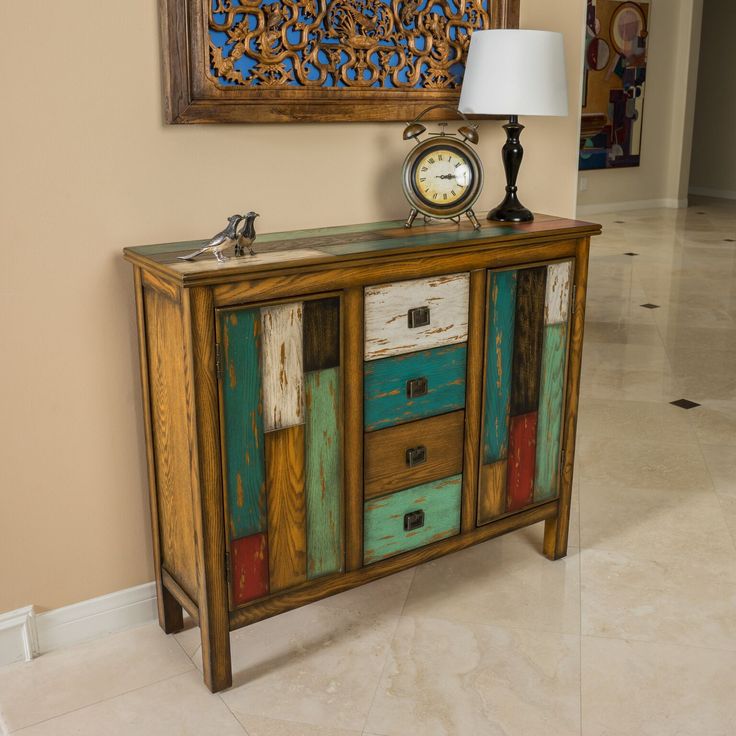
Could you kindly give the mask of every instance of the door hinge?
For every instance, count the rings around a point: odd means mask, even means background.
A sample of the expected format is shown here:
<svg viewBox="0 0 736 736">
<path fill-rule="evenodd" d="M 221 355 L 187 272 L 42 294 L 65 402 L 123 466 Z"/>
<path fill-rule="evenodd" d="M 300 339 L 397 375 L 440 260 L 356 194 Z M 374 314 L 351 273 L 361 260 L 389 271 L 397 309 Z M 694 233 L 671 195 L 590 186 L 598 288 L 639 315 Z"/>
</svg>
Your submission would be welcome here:
<svg viewBox="0 0 736 736">
<path fill-rule="evenodd" d="M 231 582 L 231 571 L 230 558 L 230 554 L 226 549 L 224 557 L 225 569 L 226 580 L 229 585 Z"/>
<path fill-rule="evenodd" d="M 223 376 L 222 353 L 220 344 L 216 342 L 215 348 L 216 370 L 217 375 L 220 380 Z"/>
<path fill-rule="evenodd" d="M 572 289 L 572 293 L 571 297 L 572 301 L 571 310 L 573 314 L 576 312 L 576 301 L 577 285 L 573 283 Z"/>
</svg>

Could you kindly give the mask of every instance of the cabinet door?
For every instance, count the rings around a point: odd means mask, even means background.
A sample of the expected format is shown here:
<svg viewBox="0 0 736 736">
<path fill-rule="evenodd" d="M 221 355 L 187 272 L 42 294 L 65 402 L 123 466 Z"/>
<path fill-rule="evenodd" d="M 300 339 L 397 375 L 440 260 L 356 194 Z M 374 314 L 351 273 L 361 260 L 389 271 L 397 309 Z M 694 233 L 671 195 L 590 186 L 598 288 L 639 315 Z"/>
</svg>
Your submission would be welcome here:
<svg viewBox="0 0 736 736">
<path fill-rule="evenodd" d="M 219 310 L 217 318 L 222 440 L 232 606 L 236 606 L 344 569 L 341 429 L 340 300 L 333 296 L 281 304 Z"/>
<path fill-rule="evenodd" d="M 535 267 L 489 271 L 480 474 L 478 489 L 478 524 L 484 524 L 498 517 L 556 497 L 559 492 L 560 458 L 567 362 L 571 290 L 573 262 L 568 260 Z"/>
</svg>

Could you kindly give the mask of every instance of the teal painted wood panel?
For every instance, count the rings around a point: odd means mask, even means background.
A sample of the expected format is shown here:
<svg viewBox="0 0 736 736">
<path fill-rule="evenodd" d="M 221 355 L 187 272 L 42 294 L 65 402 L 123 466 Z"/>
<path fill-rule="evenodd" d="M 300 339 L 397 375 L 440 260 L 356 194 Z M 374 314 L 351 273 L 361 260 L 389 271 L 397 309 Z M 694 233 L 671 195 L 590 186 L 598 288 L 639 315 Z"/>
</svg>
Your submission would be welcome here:
<svg viewBox="0 0 736 736">
<path fill-rule="evenodd" d="M 364 506 L 364 563 L 368 564 L 413 549 L 423 546 L 459 533 L 462 473 L 441 480 L 435 481 L 367 501 Z M 409 532 L 404 531 L 404 515 L 422 509 L 425 514 L 424 526 Z"/>
<path fill-rule="evenodd" d="M 490 464 L 507 457 L 511 387 L 511 381 L 516 301 L 517 270 L 507 271 L 491 272 L 489 276 L 489 292 L 487 326 L 487 347 L 485 381 L 485 393 L 483 431 L 483 464 Z"/>
<path fill-rule="evenodd" d="M 224 435 L 226 462 L 226 491 L 229 510 L 230 538 L 235 539 L 266 531 L 267 521 L 262 390 L 260 369 L 261 359 L 261 325 L 259 308 L 224 312 L 219 316 L 224 365 L 222 384 L 222 395 L 225 430 Z"/>
<path fill-rule="evenodd" d="M 329 573 L 341 571 L 343 567 L 342 485 L 340 435 L 339 431 L 340 393 L 339 368 L 333 368 L 307 373 L 305 377 L 306 421 L 305 431 L 306 463 L 307 564 L 307 578 L 313 579 Z"/>
<path fill-rule="evenodd" d="M 364 421 L 367 432 L 422 418 L 440 414 L 463 408 L 465 403 L 466 345 L 462 344 L 423 351 L 367 362 L 364 371 Z M 426 395 L 410 400 L 407 395 L 407 382 L 418 377 L 427 378 L 428 390 Z"/>
<path fill-rule="evenodd" d="M 550 500 L 558 495 L 559 465 L 561 442 L 562 412 L 565 377 L 567 324 L 562 323 L 545 326 L 544 331 L 540 392 L 538 415 L 535 480 L 534 485 L 534 501 Z"/>
</svg>

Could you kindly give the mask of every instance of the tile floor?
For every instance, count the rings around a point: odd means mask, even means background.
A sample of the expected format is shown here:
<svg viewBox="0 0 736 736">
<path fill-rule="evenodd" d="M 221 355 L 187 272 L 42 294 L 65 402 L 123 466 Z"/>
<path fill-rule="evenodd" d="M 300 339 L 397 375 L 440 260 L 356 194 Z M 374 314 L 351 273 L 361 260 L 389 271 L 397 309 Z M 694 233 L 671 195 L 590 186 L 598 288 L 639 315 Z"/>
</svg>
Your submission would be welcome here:
<svg viewBox="0 0 736 736">
<path fill-rule="evenodd" d="M 153 624 L 0 670 L 0 727 L 28 736 L 104 735 L 397 736 L 619 736 L 735 736 L 736 728 L 736 248 L 736 204 L 703 199 L 687 210 L 627 212 L 601 216 L 606 235 L 593 245 L 570 554 L 554 564 L 540 555 L 541 527 L 531 528 L 234 633 L 232 637 L 235 687 L 213 696 L 201 684 L 197 629 L 167 638 Z M 669 403 L 684 398 L 701 405 L 687 410 Z"/>
</svg>

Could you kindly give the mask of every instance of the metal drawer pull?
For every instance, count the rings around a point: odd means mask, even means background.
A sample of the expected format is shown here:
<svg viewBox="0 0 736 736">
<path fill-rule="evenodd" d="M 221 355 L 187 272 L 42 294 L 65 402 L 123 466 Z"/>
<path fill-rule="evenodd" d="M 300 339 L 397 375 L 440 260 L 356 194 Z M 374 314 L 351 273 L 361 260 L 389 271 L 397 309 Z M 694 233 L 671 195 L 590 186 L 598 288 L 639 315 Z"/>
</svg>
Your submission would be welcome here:
<svg viewBox="0 0 736 736">
<path fill-rule="evenodd" d="M 408 327 L 412 329 L 426 326 L 430 324 L 430 309 L 426 306 L 411 308 L 408 312 Z"/>
<path fill-rule="evenodd" d="M 424 396 L 428 393 L 428 381 L 426 377 L 420 377 L 408 380 L 407 382 L 406 387 L 407 398 L 412 399 Z"/>
<path fill-rule="evenodd" d="M 420 509 L 406 514 L 404 516 L 404 531 L 408 532 L 423 527 L 425 519 L 424 511 Z"/>
<path fill-rule="evenodd" d="M 427 451 L 425 446 L 420 445 L 416 447 L 406 449 L 406 465 L 411 468 L 423 464 L 427 462 Z"/>
</svg>

